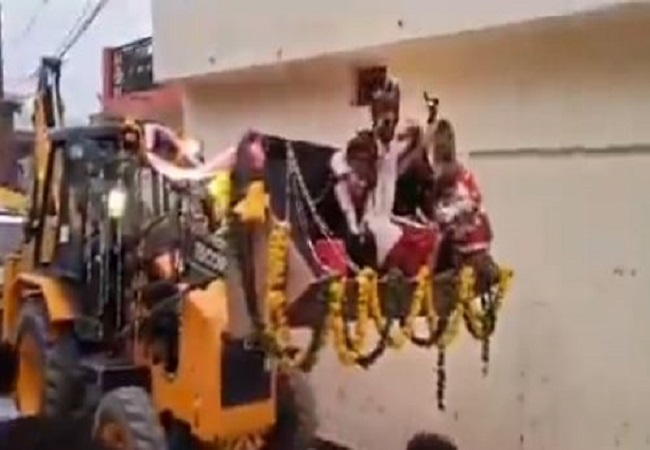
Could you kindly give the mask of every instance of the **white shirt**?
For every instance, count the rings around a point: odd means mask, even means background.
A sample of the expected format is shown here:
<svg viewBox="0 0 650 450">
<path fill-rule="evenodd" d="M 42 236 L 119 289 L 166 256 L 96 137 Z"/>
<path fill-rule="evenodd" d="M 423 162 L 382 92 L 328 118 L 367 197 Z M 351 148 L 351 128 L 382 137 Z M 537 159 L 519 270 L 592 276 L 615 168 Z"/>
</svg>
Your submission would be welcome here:
<svg viewBox="0 0 650 450">
<path fill-rule="evenodd" d="M 336 183 L 335 194 L 344 213 L 350 229 L 353 233 L 358 233 L 361 223 L 365 223 L 373 234 L 375 238 L 377 249 L 377 263 L 381 265 L 390 251 L 398 241 L 402 235 L 401 227 L 392 222 L 391 218 L 395 197 L 398 172 L 398 163 L 400 157 L 407 147 L 396 142 L 391 143 L 387 148 L 382 142 L 377 142 L 379 153 L 377 185 L 371 194 L 365 209 L 363 218 L 359 221 L 357 220 L 349 193 L 344 183 Z M 348 174 L 351 170 L 345 158 L 345 151 L 342 150 L 333 155 L 330 164 L 335 175 L 340 176 Z"/>
<path fill-rule="evenodd" d="M 375 238 L 377 250 L 377 264 L 382 265 L 391 250 L 402 236 L 402 228 L 393 222 L 391 218 L 395 200 L 396 188 L 399 169 L 398 165 L 400 157 L 406 149 L 405 145 L 393 141 L 387 148 L 381 141 L 377 143 L 379 150 L 378 174 L 377 185 L 371 197 L 371 201 L 365 216 L 365 221 Z"/>
</svg>

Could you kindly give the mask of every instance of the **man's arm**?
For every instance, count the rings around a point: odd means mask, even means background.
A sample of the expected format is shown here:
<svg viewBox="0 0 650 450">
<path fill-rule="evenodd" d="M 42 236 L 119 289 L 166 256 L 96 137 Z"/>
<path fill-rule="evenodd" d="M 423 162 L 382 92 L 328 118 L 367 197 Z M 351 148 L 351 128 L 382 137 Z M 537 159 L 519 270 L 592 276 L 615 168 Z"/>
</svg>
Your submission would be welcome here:
<svg viewBox="0 0 650 450">
<path fill-rule="evenodd" d="M 404 132 L 399 135 L 397 141 L 397 145 L 394 146 L 394 150 L 398 159 L 398 175 L 402 175 L 417 159 L 423 156 L 423 148 L 422 144 L 423 138 L 423 131 L 421 127 L 414 122 L 410 122 L 407 126 Z"/>
<path fill-rule="evenodd" d="M 350 175 L 351 169 L 345 160 L 345 155 L 343 151 L 339 151 L 333 155 L 330 162 L 330 166 L 336 179 L 336 183 L 334 187 L 335 195 L 346 220 L 349 229 L 352 234 L 359 234 L 360 231 L 357 222 L 354 207 L 346 181 L 346 177 Z"/>
</svg>

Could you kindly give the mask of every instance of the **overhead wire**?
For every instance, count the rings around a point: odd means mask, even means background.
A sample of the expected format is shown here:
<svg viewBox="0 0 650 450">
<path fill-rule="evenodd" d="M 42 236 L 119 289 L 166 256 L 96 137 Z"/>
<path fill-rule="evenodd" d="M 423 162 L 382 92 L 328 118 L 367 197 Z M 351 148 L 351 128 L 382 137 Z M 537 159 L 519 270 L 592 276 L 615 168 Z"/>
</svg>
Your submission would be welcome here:
<svg viewBox="0 0 650 450">
<path fill-rule="evenodd" d="M 32 32 L 41 15 L 42 12 L 46 7 L 49 3 L 49 0 L 39 0 L 39 3 L 37 4 L 29 18 L 19 33 L 15 36 L 9 40 L 12 46 L 18 46 L 22 44 L 29 36 Z"/>
<path fill-rule="evenodd" d="M 55 53 L 57 59 L 63 59 L 79 41 L 84 34 L 88 31 L 93 23 L 108 3 L 108 0 L 99 0 L 93 6 L 93 0 L 87 0 L 84 5 L 82 10 L 64 36 Z M 38 77 L 39 67 L 37 67 L 27 75 L 20 78 L 20 82 L 33 81 Z"/>
<path fill-rule="evenodd" d="M 86 0 L 84 6 L 72 25 L 68 30 L 58 47 L 56 52 L 57 56 L 68 52 L 67 47 L 71 48 L 92 23 L 106 3 L 106 0 L 99 0 L 93 5 L 93 0 Z"/>
<path fill-rule="evenodd" d="M 58 59 L 63 60 L 89 29 L 108 3 L 108 0 L 99 0 L 93 5 L 93 0 L 87 0 L 83 6 L 82 10 L 66 33 L 64 37 L 59 45 L 55 54 Z M 15 79 L 18 84 L 30 83 L 35 81 L 38 77 L 40 65 L 36 69 L 24 76 Z M 15 95 L 15 100 L 24 103 L 29 101 L 37 95 L 34 91 L 30 93 L 23 93 Z M 31 33 L 35 26 L 37 19 L 29 19 L 34 24 L 25 26 L 28 28 L 27 34 Z M 50 2 L 48 0 L 42 0 L 44 5 Z"/>
</svg>

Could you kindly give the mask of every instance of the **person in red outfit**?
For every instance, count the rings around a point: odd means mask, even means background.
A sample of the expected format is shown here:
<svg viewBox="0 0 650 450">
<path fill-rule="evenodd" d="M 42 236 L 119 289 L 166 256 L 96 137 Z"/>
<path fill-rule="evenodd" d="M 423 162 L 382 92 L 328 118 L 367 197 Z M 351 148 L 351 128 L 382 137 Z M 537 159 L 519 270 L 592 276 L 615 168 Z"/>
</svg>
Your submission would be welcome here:
<svg viewBox="0 0 650 450">
<path fill-rule="evenodd" d="M 434 211 L 435 219 L 444 234 L 454 256 L 454 261 L 447 263 L 457 267 L 463 264 L 471 264 L 478 272 L 492 266 L 489 254 L 493 236 L 490 221 L 484 206 L 482 193 L 475 176 L 469 168 L 458 161 L 455 146 L 455 136 L 453 127 L 447 119 L 441 119 L 436 123 L 433 135 L 433 145 L 435 180 Z"/>
</svg>

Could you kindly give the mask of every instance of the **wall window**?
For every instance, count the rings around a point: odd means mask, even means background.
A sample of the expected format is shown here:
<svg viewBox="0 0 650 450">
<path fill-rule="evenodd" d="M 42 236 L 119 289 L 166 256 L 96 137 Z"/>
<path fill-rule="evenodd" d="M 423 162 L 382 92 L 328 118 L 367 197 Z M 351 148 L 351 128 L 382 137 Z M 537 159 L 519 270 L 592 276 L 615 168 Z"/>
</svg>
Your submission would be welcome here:
<svg viewBox="0 0 650 450">
<path fill-rule="evenodd" d="M 383 83 L 387 75 L 387 66 L 374 66 L 361 68 L 356 70 L 356 94 L 354 102 L 354 106 L 368 106 L 371 101 L 373 92 Z"/>
</svg>

